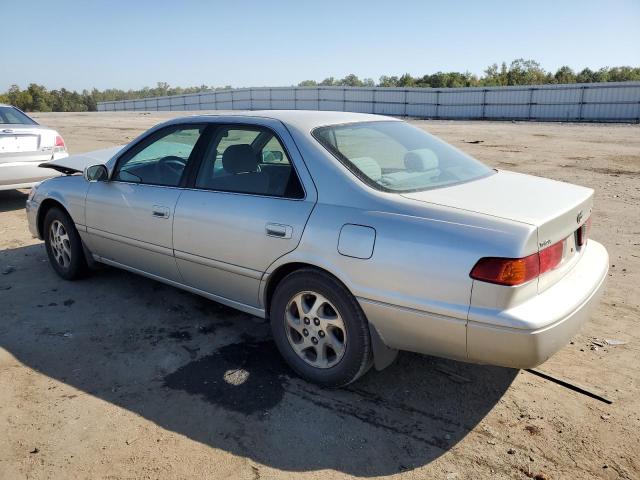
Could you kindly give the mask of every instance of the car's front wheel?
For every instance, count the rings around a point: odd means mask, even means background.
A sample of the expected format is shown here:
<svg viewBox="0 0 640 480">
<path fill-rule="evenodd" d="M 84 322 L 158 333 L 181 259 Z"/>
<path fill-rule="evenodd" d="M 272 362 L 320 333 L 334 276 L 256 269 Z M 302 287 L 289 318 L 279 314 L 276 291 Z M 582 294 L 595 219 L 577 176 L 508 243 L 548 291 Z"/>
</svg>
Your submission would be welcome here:
<svg viewBox="0 0 640 480">
<path fill-rule="evenodd" d="M 51 265 L 58 275 L 67 280 L 73 280 L 81 277 L 86 273 L 87 267 L 81 240 L 73 222 L 67 213 L 58 208 L 51 208 L 46 214 L 44 221 L 43 230 L 46 249 L 49 259 Z"/>
<path fill-rule="evenodd" d="M 270 314 L 271 325 L 274 338 L 279 350 L 289 365 L 299 374 L 307 380 L 329 387 L 341 387 L 353 382 L 367 371 L 371 364 L 371 344 L 367 321 L 357 301 L 344 286 L 327 273 L 312 269 L 304 269 L 292 273 L 283 279 L 277 287 L 271 303 Z"/>
</svg>

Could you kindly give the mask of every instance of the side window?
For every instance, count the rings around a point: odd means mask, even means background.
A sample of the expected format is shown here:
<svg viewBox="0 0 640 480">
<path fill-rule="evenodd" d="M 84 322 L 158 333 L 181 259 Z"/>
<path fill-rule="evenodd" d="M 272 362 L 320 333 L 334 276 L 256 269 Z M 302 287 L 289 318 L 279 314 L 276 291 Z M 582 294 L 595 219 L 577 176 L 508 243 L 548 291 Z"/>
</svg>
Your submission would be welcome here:
<svg viewBox="0 0 640 480">
<path fill-rule="evenodd" d="M 196 180 L 196 188 L 292 198 L 302 198 L 304 194 L 301 184 L 283 146 L 274 134 L 269 130 L 253 127 L 243 127 L 236 126 L 221 128 L 216 132 L 200 167 Z"/>
<path fill-rule="evenodd" d="M 177 129 L 170 129 L 166 134 L 155 140 L 138 152 L 118 165 L 118 168 L 112 179 L 121 181 L 168 186 L 178 186 L 189 158 L 202 132 L 204 127 L 185 126 Z"/>
<path fill-rule="evenodd" d="M 266 143 L 261 152 L 261 157 L 262 163 L 269 164 L 291 164 L 282 146 L 276 137 L 272 135 L 272 138 Z"/>
</svg>

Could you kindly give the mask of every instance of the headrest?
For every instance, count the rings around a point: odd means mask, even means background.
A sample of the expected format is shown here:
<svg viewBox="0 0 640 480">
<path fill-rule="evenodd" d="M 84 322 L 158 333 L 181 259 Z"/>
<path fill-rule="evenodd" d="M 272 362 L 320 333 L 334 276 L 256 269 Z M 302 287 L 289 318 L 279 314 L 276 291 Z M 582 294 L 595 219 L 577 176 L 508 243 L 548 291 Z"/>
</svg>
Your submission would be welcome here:
<svg viewBox="0 0 640 480">
<path fill-rule="evenodd" d="M 229 146 L 224 152 L 222 158 L 222 165 L 225 171 L 234 174 L 252 172 L 256 172 L 258 168 L 258 160 L 257 155 L 253 149 L 249 144 L 238 144 Z"/>
<path fill-rule="evenodd" d="M 438 168 L 438 159 L 435 153 L 429 149 L 426 148 L 420 149 L 409 151 L 405 154 L 404 160 L 405 166 L 408 171 L 425 171 Z"/>
<path fill-rule="evenodd" d="M 351 159 L 351 162 L 366 175 L 366 176 L 375 181 L 379 181 L 382 176 L 381 166 L 372 158 L 368 157 L 358 157 Z"/>
</svg>

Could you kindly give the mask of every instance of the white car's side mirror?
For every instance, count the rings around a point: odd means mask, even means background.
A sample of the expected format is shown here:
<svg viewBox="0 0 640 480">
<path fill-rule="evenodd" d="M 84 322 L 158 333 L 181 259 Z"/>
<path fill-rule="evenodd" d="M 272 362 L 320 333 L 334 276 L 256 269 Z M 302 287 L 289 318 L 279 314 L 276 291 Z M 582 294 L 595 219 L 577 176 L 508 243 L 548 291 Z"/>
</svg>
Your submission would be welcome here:
<svg viewBox="0 0 640 480">
<path fill-rule="evenodd" d="M 83 175 L 86 180 L 90 182 L 104 181 L 108 180 L 108 171 L 105 165 L 101 164 L 89 166 L 84 169 Z"/>
</svg>

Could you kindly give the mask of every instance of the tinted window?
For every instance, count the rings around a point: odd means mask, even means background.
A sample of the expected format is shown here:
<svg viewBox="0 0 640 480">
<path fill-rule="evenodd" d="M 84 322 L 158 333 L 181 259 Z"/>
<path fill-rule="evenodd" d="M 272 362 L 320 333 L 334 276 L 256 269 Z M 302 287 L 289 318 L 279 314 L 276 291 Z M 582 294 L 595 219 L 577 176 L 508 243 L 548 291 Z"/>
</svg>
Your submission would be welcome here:
<svg viewBox="0 0 640 480">
<path fill-rule="evenodd" d="M 0 123 L 5 124 L 37 125 L 38 124 L 29 117 L 20 111 L 12 107 L 0 106 Z"/>
<path fill-rule="evenodd" d="M 302 198 L 304 193 L 290 160 L 283 146 L 276 136 L 268 130 L 254 127 L 233 127 L 220 127 L 215 133 L 201 165 L 196 180 L 196 188 L 293 198 Z"/>
<path fill-rule="evenodd" d="M 129 158 L 125 157 L 124 161 L 120 163 L 113 179 L 122 181 L 169 186 L 178 186 L 189 158 L 202 132 L 203 127 L 188 126 L 169 130 L 159 138 L 157 138 Z"/>
<path fill-rule="evenodd" d="M 321 127 L 313 131 L 313 135 L 318 141 L 360 178 L 372 186 L 382 190 L 402 192 L 422 190 L 450 185 L 472 180 L 491 174 L 493 170 L 462 152 L 420 129 L 399 121 L 381 121 Z"/>
</svg>

